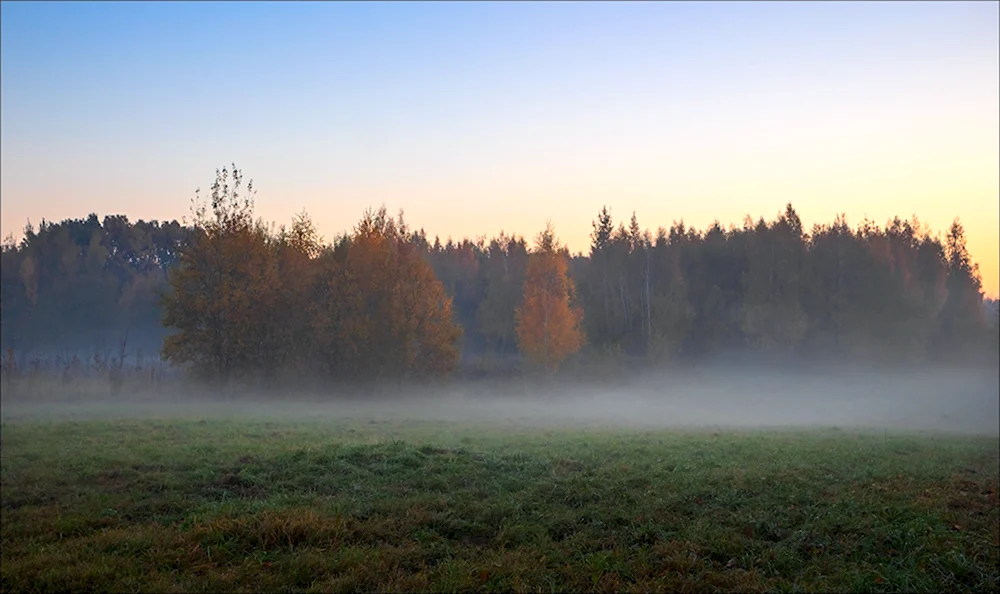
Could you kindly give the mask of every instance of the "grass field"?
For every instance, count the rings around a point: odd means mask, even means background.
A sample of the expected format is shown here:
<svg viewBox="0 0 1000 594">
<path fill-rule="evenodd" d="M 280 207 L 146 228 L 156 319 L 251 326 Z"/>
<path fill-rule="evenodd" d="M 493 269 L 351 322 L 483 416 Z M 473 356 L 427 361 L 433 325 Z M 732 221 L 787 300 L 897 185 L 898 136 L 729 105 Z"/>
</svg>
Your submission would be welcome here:
<svg viewBox="0 0 1000 594">
<path fill-rule="evenodd" d="M 352 420 L 121 420 L 6 421 L 2 426 L 2 540 L 0 564 L 3 591 L 458 591 L 705 591 L 996 591 L 1000 586 L 1000 508 L 997 497 L 1000 444 L 996 438 L 835 430 L 793 431 L 634 431 L 603 429 L 533 429 L 459 423 Z"/>
</svg>

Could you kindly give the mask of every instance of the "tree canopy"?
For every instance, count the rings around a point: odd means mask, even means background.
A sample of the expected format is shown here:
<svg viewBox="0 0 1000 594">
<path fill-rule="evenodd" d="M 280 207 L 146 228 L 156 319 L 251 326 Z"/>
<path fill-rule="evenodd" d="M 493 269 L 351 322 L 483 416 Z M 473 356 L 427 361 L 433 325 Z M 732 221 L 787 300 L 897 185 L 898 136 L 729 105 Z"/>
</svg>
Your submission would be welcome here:
<svg viewBox="0 0 1000 594">
<path fill-rule="evenodd" d="M 584 335 L 580 327 L 583 315 L 582 311 L 575 303 L 575 286 L 568 276 L 568 252 L 558 244 L 553 228 L 550 223 L 537 237 L 534 251 L 529 255 L 523 285 L 523 294 L 515 315 L 518 344 L 522 352 L 532 361 L 549 369 L 554 369 L 568 356 L 580 350 L 584 343 Z"/>
<path fill-rule="evenodd" d="M 167 360 L 212 378 L 316 375 L 349 379 L 440 376 L 483 354 L 526 360 L 552 369 L 575 352 L 591 358 L 615 353 L 651 362 L 741 352 L 781 357 L 832 357 L 870 361 L 919 361 L 997 351 L 997 303 L 984 299 L 978 269 L 968 254 L 964 229 L 958 220 L 940 237 L 916 219 L 893 218 L 883 228 L 866 219 L 852 228 L 842 214 L 807 231 L 790 203 L 770 220 L 745 218 L 741 226 L 714 224 L 701 232 L 678 220 L 653 232 L 642 228 L 636 214 L 618 223 L 607 207 L 596 213 L 589 254 L 570 255 L 547 225 L 530 247 L 523 237 L 502 233 L 492 239 L 433 239 L 380 209 L 366 211 L 351 232 L 323 241 L 306 212 L 298 214 L 288 227 L 271 228 L 255 217 L 253 187 L 235 167 L 218 170 L 207 201 L 196 194 L 191 223 L 131 221 L 120 215 L 27 225 L 22 241 L 3 241 L 0 301 L 0 336 L 5 351 L 63 351 L 113 347 L 128 332 L 130 346 L 162 353 Z"/>
</svg>

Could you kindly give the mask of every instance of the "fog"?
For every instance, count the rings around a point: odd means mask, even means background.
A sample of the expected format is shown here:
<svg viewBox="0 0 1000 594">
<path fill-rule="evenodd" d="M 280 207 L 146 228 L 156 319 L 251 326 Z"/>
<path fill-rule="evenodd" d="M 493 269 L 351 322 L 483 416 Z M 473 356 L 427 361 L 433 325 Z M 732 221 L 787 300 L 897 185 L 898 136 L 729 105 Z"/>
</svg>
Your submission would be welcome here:
<svg viewBox="0 0 1000 594">
<path fill-rule="evenodd" d="M 651 429 L 656 428 L 723 428 L 836 427 L 968 433 L 996 436 L 1000 431 L 1000 384 L 996 366 L 967 368 L 926 367 L 904 371 L 882 372 L 842 369 L 835 371 L 778 371 L 718 365 L 677 372 L 644 373 L 619 383 L 559 381 L 452 382 L 439 387 L 399 387 L 377 391 L 293 391 L 277 389 L 266 393 L 234 389 L 225 396 L 192 386 L 175 385 L 156 392 L 113 397 L 87 394 L 67 388 L 37 389 L 29 396 L 5 387 L 0 415 L 5 422 L 28 419 L 227 418 L 270 420 L 301 420 L 346 419 L 398 421 L 439 421 L 493 423 L 505 426 L 567 426 Z"/>
</svg>

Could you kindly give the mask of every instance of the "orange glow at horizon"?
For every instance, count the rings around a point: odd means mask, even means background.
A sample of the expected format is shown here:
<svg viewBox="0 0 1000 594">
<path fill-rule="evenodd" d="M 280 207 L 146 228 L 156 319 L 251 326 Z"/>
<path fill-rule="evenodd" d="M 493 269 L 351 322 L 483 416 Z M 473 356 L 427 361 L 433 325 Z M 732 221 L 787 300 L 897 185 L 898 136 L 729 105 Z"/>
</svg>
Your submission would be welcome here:
<svg viewBox="0 0 1000 594">
<path fill-rule="evenodd" d="M 2 9 L 0 232 L 20 236 L 24 223 L 110 214 L 163 221 L 185 217 L 194 188 L 209 186 L 215 169 L 234 162 L 258 187 L 257 212 L 265 220 L 285 225 L 304 208 L 327 239 L 352 227 L 367 207 L 404 208 L 409 224 L 443 240 L 513 232 L 531 239 L 551 220 L 570 251 L 587 251 L 592 220 L 605 204 L 618 224 L 636 212 L 640 226 L 654 232 L 678 220 L 702 230 L 713 222 L 740 225 L 745 215 L 771 220 L 791 201 L 808 229 L 845 212 L 852 227 L 866 217 L 878 224 L 914 215 L 940 235 L 960 217 L 987 296 L 1000 295 L 1000 3 L 396 3 L 249 3 L 236 12 L 206 3 L 4 3 Z M 247 44 L 256 35 L 272 43 Z"/>
</svg>

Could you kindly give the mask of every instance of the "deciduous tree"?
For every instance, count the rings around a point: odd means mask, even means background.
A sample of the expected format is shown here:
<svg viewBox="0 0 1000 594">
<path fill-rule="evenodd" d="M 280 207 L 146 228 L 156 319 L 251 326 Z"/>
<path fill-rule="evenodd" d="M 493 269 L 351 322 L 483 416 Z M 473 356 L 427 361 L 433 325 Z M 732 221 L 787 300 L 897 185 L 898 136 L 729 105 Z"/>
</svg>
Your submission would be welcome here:
<svg viewBox="0 0 1000 594">
<path fill-rule="evenodd" d="M 568 252 L 558 245 L 552 225 L 548 224 L 543 232 L 537 236 L 535 250 L 529 255 L 521 303 L 516 312 L 517 325 L 516 330 L 520 349 L 529 359 L 550 369 L 554 369 L 568 356 L 579 351 L 585 341 L 582 325 L 582 310 L 574 304 L 575 288 L 567 273 Z"/>
<path fill-rule="evenodd" d="M 162 353 L 165 359 L 174 363 L 192 363 L 199 372 L 209 377 L 226 381 L 236 372 L 244 373 L 273 372 L 276 354 L 274 315 L 281 285 L 267 229 L 253 218 L 253 181 L 247 184 L 245 193 L 241 193 L 242 172 L 233 165 L 232 171 L 224 168 L 216 173 L 216 180 L 211 189 L 210 206 L 195 200 L 194 240 L 181 252 L 179 265 L 170 271 L 170 291 L 163 296 L 164 325 L 177 331 L 166 338 Z"/>
<path fill-rule="evenodd" d="M 363 379 L 441 375 L 450 372 L 458 362 L 457 342 L 462 330 L 453 320 L 451 300 L 418 249 L 412 244 L 401 214 L 398 221 L 388 217 L 384 208 L 367 212 L 357 226 L 337 265 L 335 259 L 326 259 L 325 292 L 315 329 L 327 369 L 337 375 Z"/>
</svg>

